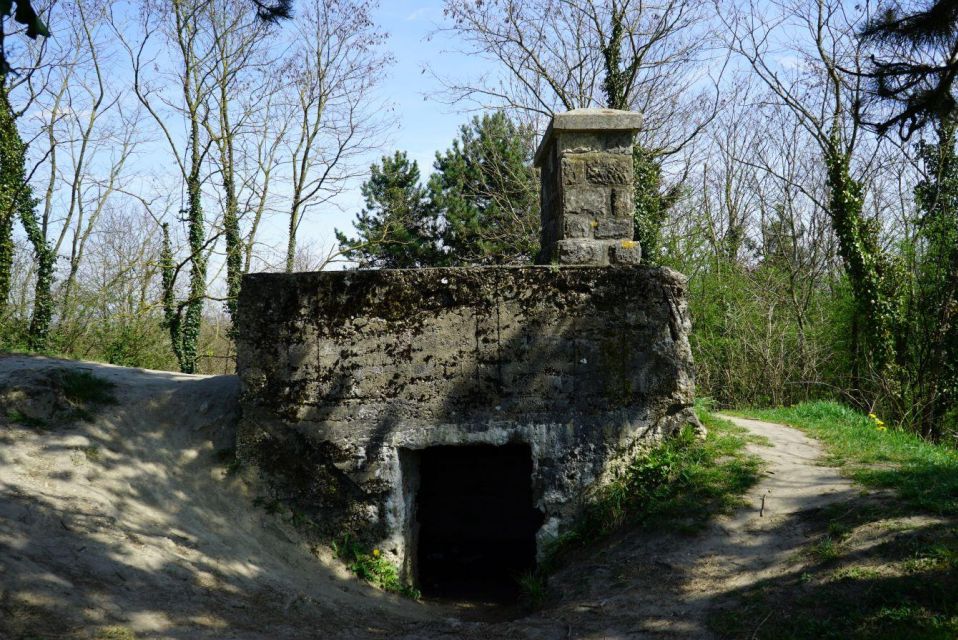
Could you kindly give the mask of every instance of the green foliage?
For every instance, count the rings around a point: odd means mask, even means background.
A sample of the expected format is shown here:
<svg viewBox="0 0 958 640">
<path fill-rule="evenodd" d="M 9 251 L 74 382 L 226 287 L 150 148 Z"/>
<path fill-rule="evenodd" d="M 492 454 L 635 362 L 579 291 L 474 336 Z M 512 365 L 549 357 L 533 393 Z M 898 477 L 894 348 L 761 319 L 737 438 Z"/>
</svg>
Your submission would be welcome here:
<svg viewBox="0 0 958 640">
<path fill-rule="evenodd" d="M 698 530 L 716 513 L 728 513 L 741 505 L 741 495 L 758 480 L 761 470 L 760 459 L 745 452 L 745 445 L 749 440 L 746 430 L 700 411 L 700 417 L 708 428 L 708 437 L 703 441 L 699 440 L 691 428 L 687 428 L 634 460 L 617 474 L 613 480 L 595 493 L 571 532 L 559 538 L 548 551 L 552 560 L 568 549 L 589 544 L 625 525 L 665 525 L 677 530 L 691 532 Z"/>
<path fill-rule="evenodd" d="M 923 163 L 926 177 L 915 186 L 915 198 L 921 213 L 916 246 L 912 250 L 914 265 L 912 269 L 913 285 L 906 290 L 903 319 L 899 339 L 904 388 L 903 401 L 918 432 L 936 439 L 948 434 L 958 437 L 958 426 L 954 419 L 958 401 L 958 158 L 955 147 L 955 123 L 946 123 L 939 128 L 937 144 L 918 143 L 918 154 Z"/>
<path fill-rule="evenodd" d="M 868 416 L 839 403 L 819 401 L 784 408 L 744 411 L 747 416 L 791 425 L 801 429 L 824 443 L 830 455 L 829 463 L 842 465 L 852 478 L 866 487 L 878 489 L 894 489 L 907 507 L 942 515 L 958 515 L 958 450 L 929 442 L 906 430 L 893 428 L 881 431 Z"/>
<path fill-rule="evenodd" d="M 730 592 L 710 613 L 709 626 L 722 637 L 807 640 L 826 638 L 895 639 L 899 638 L 936 639 L 955 638 L 958 628 L 958 531 L 954 518 L 958 513 L 958 452 L 932 443 L 906 431 L 885 427 L 880 420 L 833 402 L 814 402 L 787 408 L 747 412 L 752 417 L 791 424 L 823 442 L 829 455 L 828 463 L 837 465 L 858 482 L 879 492 L 865 496 L 854 496 L 821 509 L 796 514 L 781 526 L 801 528 L 811 539 L 801 555 L 802 566 L 791 567 L 755 585 Z"/>
<path fill-rule="evenodd" d="M 12 262 L 12 218 L 18 215 L 33 249 L 37 267 L 32 316 L 28 334 L 28 347 L 35 351 L 45 351 L 48 345 L 48 337 L 53 311 L 52 287 L 56 256 L 45 235 L 45 230 L 36 216 L 33 192 L 26 180 L 25 159 L 25 148 L 16 126 L 16 118 L 8 98 L 8 91 L 5 82 L 0 87 L 0 166 L 0 293 L 3 301 L 0 305 L 0 311 L 4 307 L 9 293 L 10 269 Z"/>
<path fill-rule="evenodd" d="M 441 242 L 447 262 L 452 265 L 513 263 L 530 263 L 538 252 L 539 234 L 538 185 L 532 161 L 534 151 L 532 130 L 514 124 L 502 111 L 474 118 L 470 125 L 461 127 L 459 137 L 445 153 L 437 155 L 434 165 L 435 171 L 428 181 L 429 198 L 441 223 Z"/>
<path fill-rule="evenodd" d="M 357 238 L 351 239 L 337 229 L 336 237 L 345 256 L 354 261 L 362 268 L 408 268 L 439 265 L 445 260 L 439 248 L 439 228 L 434 209 L 426 198 L 426 191 L 420 184 L 420 173 L 416 161 L 410 162 L 405 152 L 397 151 L 392 157 L 384 156 L 380 165 L 372 164 L 370 177 L 361 187 L 366 204 L 353 223 Z"/>
<path fill-rule="evenodd" d="M 689 282 L 689 310 L 693 325 L 690 341 L 696 366 L 697 393 L 713 397 L 719 406 L 767 406 L 793 403 L 812 398 L 832 397 L 833 389 L 848 380 L 850 372 L 847 328 L 853 305 L 847 285 L 841 279 L 827 288 L 812 286 L 800 291 L 802 308 L 791 304 L 794 281 L 788 266 L 767 258 L 761 265 L 751 268 L 721 260 L 700 270 Z"/>
<path fill-rule="evenodd" d="M 57 376 L 60 387 L 67 399 L 74 404 L 115 404 L 116 400 L 113 391 L 116 385 L 109 381 L 94 375 L 86 371 L 70 370 L 61 370 Z"/>
<path fill-rule="evenodd" d="M 661 231 L 670 209 L 674 206 L 679 194 L 678 187 L 662 192 L 662 166 L 655 153 L 636 144 L 633 151 L 634 189 L 634 239 L 639 242 L 643 252 L 643 261 L 657 264 L 661 255 Z"/>
<path fill-rule="evenodd" d="M 857 307 L 857 315 L 861 322 L 855 333 L 862 335 L 861 343 L 854 344 L 852 357 L 860 375 L 870 371 L 883 380 L 890 374 L 895 354 L 894 331 L 897 320 L 897 304 L 892 293 L 894 286 L 890 278 L 891 270 L 879 241 L 879 222 L 865 218 L 862 211 L 864 201 L 862 183 L 850 177 L 850 154 L 842 149 L 839 133 L 836 129 L 832 134 L 825 158 L 829 193 L 828 210 L 839 245 L 839 252 L 843 260 Z"/>
<path fill-rule="evenodd" d="M 206 292 L 207 260 L 206 255 L 204 214 L 202 206 L 202 197 L 199 160 L 194 160 L 194 168 L 187 180 L 188 205 L 187 214 L 190 270 L 188 299 L 184 301 L 185 313 L 180 327 L 181 353 L 180 369 L 184 373 L 195 373 L 198 357 L 198 347 L 203 317 L 203 309 Z M 199 152 L 194 148 L 195 158 Z M 197 143 L 194 138 L 194 147 Z"/>
<path fill-rule="evenodd" d="M 24 426 L 32 429 L 41 430 L 48 428 L 48 423 L 42 419 L 29 416 L 18 410 L 12 410 L 7 413 L 7 418 L 10 422 Z"/>
<path fill-rule="evenodd" d="M 399 576 L 398 568 L 377 549 L 368 552 L 350 536 L 345 536 L 340 542 L 332 544 L 334 553 L 347 564 L 348 568 L 361 578 L 369 582 L 382 590 L 395 593 L 418 600 L 421 596 L 418 590 L 404 583 Z"/>
<path fill-rule="evenodd" d="M 544 572 L 536 570 L 523 573 L 518 579 L 520 591 L 520 599 L 526 606 L 532 609 L 536 609 L 540 608 L 544 605 L 548 595 L 548 584 L 547 577 Z"/>
<path fill-rule="evenodd" d="M 0 14 L 4 19 L 12 13 L 15 21 L 26 27 L 25 34 L 28 38 L 35 40 L 38 36 L 48 37 L 50 35 L 46 25 L 32 5 L 31 0 L 0 0 Z M 0 76 L 4 76 L 13 71 L 6 60 L 2 37 L 0 38 Z"/>
</svg>

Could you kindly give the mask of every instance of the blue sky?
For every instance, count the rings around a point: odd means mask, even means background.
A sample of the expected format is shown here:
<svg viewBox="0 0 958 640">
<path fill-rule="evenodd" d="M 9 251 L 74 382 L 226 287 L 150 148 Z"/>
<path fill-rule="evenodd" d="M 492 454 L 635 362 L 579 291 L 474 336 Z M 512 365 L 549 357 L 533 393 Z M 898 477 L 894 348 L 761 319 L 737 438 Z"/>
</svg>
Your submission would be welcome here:
<svg viewBox="0 0 958 640">
<path fill-rule="evenodd" d="M 449 148 L 459 128 L 472 114 L 429 97 L 442 89 L 431 73 L 422 71 L 427 64 L 437 75 L 461 78 L 477 74 L 482 63 L 477 59 L 450 52 L 453 45 L 447 34 L 435 33 L 442 22 L 442 0 L 383 0 L 376 14 L 377 23 L 389 34 L 388 48 L 396 59 L 381 90 L 383 96 L 395 107 L 398 125 L 381 153 L 375 154 L 370 161 L 394 150 L 404 150 L 418 163 L 424 179 L 429 175 L 436 152 Z M 314 243 L 315 249 L 328 248 L 335 242 L 333 229 L 352 230 L 351 221 L 363 204 L 358 182 L 339 198 L 337 203 L 342 210 L 331 207 L 325 211 L 315 211 L 302 225 L 299 238 L 305 243 Z M 285 239 L 285 229 L 271 229 L 271 235 L 281 233 Z"/>
</svg>

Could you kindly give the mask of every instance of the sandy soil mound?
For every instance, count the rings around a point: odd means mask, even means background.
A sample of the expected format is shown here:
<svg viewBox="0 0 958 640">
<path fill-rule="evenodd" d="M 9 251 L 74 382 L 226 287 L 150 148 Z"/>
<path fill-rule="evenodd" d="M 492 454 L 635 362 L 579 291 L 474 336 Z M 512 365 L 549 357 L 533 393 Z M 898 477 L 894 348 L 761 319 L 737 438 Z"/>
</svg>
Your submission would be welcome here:
<svg viewBox="0 0 958 640">
<path fill-rule="evenodd" d="M 249 489 L 228 471 L 224 451 L 232 447 L 237 408 L 238 380 L 233 376 L 204 377 L 20 356 L 1 356 L 0 361 L 0 639 L 15 638 L 509 638 L 544 639 L 709 638 L 705 620 L 712 604 L 730 591 L 794 567 L 807 540 L 801 513 L 859 494 L 835 469 L 818 465 L 819 444 L 788 427 L 735 419 L 739 424 L 770 439 L 772 447 L 751 447 L 768 462 L 768 474 L 748 495 L 750 506 L 731 517 L 719 517 L 695 537 L 638 531 L 623 534 L 571 561 L 550 580 L 551 604 L 536 613 L 517 616 L 415 602 L 385 594 L 351 577 L 326 551 L 314 552 L 283 519 L 255 506 Z M 64 392 L 64 379 L 80 371 L 110 382 L 109 397 L 94 401 Z"/>
<path fill-rule="evenodd" d="M 0 637 L 122 637 L 126 629 L 141 637 L 202 638 L 312 638 L 317 628 L 342 638 L 383 637 L 426 613 L 421 606 L 382 593 L 352 578 L 331 558 L 316 557 L 282 520 L 252 506 L 241 482 L 228 476 L 220 452 L 232 446 L 239 382 L 232 376 L 202 377 L 29 357 L 0 357 Z M 87 372 L 112 383 L 113 402 L 77 402 L 65 396 L 60 383 L 64 371 Z"/>
</svg>

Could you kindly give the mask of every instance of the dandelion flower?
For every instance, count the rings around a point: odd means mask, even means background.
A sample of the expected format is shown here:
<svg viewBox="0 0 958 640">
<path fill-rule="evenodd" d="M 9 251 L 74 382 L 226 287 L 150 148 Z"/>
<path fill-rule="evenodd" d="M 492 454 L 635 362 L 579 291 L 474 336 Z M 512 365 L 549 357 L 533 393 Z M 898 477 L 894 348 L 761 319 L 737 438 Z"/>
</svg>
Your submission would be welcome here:
<svg viewBox="0 0 958 640">
<path fill-rule="evenodd" d="M 869 412 L 868 417 L 874 420 L 878 419 L 877 418 L 876 414 L 872 413 L 870 413 Z"/>
<path fill-rule="evenodd" d="M 381 553 L 382 552 L 378 549 L 374 549 L 372 553 L 373 556 L 377 558 L 380 557 Z"/>
</svg>

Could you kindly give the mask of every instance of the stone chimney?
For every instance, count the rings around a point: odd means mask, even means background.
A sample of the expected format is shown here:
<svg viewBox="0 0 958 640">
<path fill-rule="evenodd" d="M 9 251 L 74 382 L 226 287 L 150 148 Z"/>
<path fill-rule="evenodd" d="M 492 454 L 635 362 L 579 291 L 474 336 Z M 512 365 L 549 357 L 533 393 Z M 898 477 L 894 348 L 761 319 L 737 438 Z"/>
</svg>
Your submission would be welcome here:
<svg viewBox="0 0 958 640">
<path fill-rule="evenodd" d="M 538 260 L 539 264 L 596 265 L 635 265 L 641 261 L 641 247 L 633 239 L 634 186 L 632 154 L 635 134 L 641 125 L 641 113 L 607 109 L 577 109 L 554 115 L 536 152 L 534 164 L 541 169 L 541 248 Z"/>
</svg>

